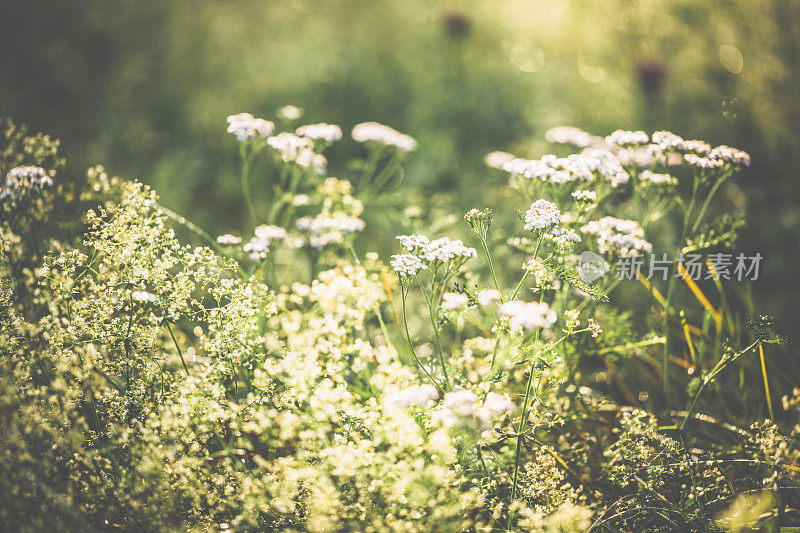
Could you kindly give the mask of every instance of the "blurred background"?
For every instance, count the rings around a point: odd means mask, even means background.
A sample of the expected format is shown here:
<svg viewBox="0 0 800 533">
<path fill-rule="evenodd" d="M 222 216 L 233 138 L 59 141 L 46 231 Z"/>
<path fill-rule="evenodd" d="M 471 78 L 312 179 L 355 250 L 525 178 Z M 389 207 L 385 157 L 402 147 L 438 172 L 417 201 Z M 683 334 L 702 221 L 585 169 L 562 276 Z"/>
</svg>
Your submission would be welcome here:
<svg viewBox="0 0 800 533">
<path fill-rule="evenodd" d="M 227 114 L 246 111 L 272 120 L 278 108 L 289 103 L 305 109 L 302 123 L 324 121 L 340 124 L 346 132 L 357 122 L 376 120 L 416 137 L 420 147 L 407 165 L 406 182 L 427 192 L 450 192 L 460 208 L 478 207 L 486 186 L 485 153 L 499 149 L 533 157 L 545 151 L 544 132 L 555 125 L 573 125 L 598 135 L 618 129 L 668 129 L 686 137 L 739 147 L 751 153 L 754 164 L 739 177 L 733 191 L 745 201 L 749 224 L 737 247 L 765 255 L 761 277 L 753 286 L 758 305 L 792 333 L 800 313 L 797 273 L 800 262 L 800 186 L 796 173 L 800 156 L 800 0 L 462 0 L 290 0 L 280 1 L 208 0 L 40 0 L 20 3 L 3 0 L 0 10 L 0 115 L 61 138 L 70 178 L 79 180 L 89 165 L 102 164 L 112 173 L 142 180 L 156 187 L 164 204 L 189 217 L 214 234 L 244 228 L 235 140 L 225 132 Z M 343 143 L 336 150 L 354 150 L 354 143 Z"/>
</svg>

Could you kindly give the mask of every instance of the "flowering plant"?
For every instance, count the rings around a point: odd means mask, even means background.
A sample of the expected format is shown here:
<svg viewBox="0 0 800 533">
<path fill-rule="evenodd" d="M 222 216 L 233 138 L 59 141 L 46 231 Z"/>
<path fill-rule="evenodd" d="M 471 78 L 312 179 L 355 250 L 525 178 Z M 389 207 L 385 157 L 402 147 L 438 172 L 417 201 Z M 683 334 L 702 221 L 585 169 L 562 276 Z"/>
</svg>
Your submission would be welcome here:
<svg viewBox="0 0 800 533">
<path fill-rule="evenodd" d="M 730 244 L 738 225 L 704 227 L 715 194 L 750 158 L 739 150 L 682 139 L 671 133 L 617 132 L 598 138 L 570 127 L 551 130 L 547 139 L 581 148 L 577 154 L 526 159 L 495 151 L 486 163 L 507 173 L 509 184 L 486 196 L 488 206 L 469 210 L 458 225 L 419 218 L 426 231 L 408 226 L 394 241 L 394 254 L 358 253 L 366 212 L 402 181 L 402 160 L 417 147 L 414 138 L 377 123 L 358 124 L 351 135 L 366 151 L 350 179 L 327 177 L 326 149 L 343 139 L 341 127 L 321 122 L 278 133 L 274 122 L 243 113 L 227 118 L 242 157 L 242 191 L 252 225 L 245 238 L 229 232 L 216 238 L 161 204 L 155 192 L 141 184 L 108 176 L 102 168 L 91 169 L 86 190 L 76 195 L 60 182 L 56 143 L 43 136 L 26 139 L 36 149 L 3 163 L 0 283 L 0 406 L 7 415 L 0 425 L 0 517 L 14 529 L 36 529 L 58 520 L 62 529 L 366 531 L 514 531 L 654 530 L 707 531 L 737 527 L 739 495 L 762 491 L 760 521 L 793 520 L 798 493 L 797 392 L 784 398 L 784 409 L 795 425 L 776 420 L 764 358 L 770 344 L 782 341 L 765 318 L 744 329 L 718 281 L 719 307 L 686 275 L 670 278 L 663 292 L 636 270 L 635 284 L 585 276 L 578 259 L 589 251 L 604 262 L 618 263 L 667 245 L 680 254 Z M 747 356 L 758 352 L 769 420 L 745 427 L 709 399 L 733 368 L 752 373 Z M 68 200 L 74 216 L 72 235 L 38 234 L 57 220 L 59 202 Z M 249 184 L 264 167 L 275 175 L 269 198 L 253 198 Z M 633 323 L 627 301 L 647 301 L 653 318 Z M 620 367 L 649 381 L 635 398 Z M 193 233 L 202 246 L 185 245 L 175 236 L 175 223 Z M 15 137 L 6 135 L 4 154 L 22 153 Z"/>
</svg>

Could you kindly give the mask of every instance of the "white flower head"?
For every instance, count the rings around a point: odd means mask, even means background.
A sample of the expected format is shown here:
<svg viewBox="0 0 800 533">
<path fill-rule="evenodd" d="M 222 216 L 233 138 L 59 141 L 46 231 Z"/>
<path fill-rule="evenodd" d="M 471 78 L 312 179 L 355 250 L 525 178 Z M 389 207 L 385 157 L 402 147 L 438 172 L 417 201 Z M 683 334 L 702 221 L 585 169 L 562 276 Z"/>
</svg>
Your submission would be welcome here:
<svg viewBox="0 0 800 533">
<path fill-rule="evenodd" d="M 650 138 L 644 131 L 634 131 L 618 130 L 605 137 L 606 143 L 610 145 L 625 147 L 645 144 L 649 142 Z"/>
<path fill-rule="evenodd" d="M 400 242 L 401 246 L 409 252 L 416 252 L 422 249 L 431 242 L 428 237 L 423 235 L 401 235 L 396 237 Z"/>
<path fill-rule="evenodd" d="M 749 166 L 751 162 L 751 159 L 749 154 L 741 150 L 724 145 L 720 145 L 709 152 L 709 157 L 716 160 L 719 160 L 741 166 Z"/>
<path fill-rule="evenodd" d="M 391 394 L 387 398 L 387 403 L 396 407 L 405 408 L 413 406 L 426 407 L 430 406 L 439 395 L 438 390 L 432 385 L 426 383 L 421 385 L 413 385 L 400 390 Z"/>
<path fill-rule="evenodd" d="M 550 308 L 548 304 L 543 302 L 525 302 L 518 300 L 513 300 L 503 304 L 498 307 L 498 314 L 509 318 L 509 324 L 512 330 L 524 330 L 531 331 L 538 328 L 549 328 L 555 321 L 555 314 Z"/>
<path fill-rule="evenodd" d="M 583 234 L 596 236 L 598 248 L 601 253 L 613 251 L 624 257 L 637 255 L 641 253 L 652 253 L 652 244 L 644 239 L 644 231 L 640 224 L 636 221 L 620 219 L 608 216 L 588 223 L 580 228 Z"/>
<path fill-rule="evenodd" d="M 274 123 L 260 118 L 256 118 L 249 113 L 239 113 L 227 117 L 228 127 L 227 131 L 235 135 L 238 141 L 244 141 L 259 135 L 265 138 L 269 137 L 274 132 Z"/>
<path fill-rule="evenodd" d="M 22 166 L 13 168 L 7 173 L 5 182 L 0 190 L 0 200 L 4 200 L 7 198 L 21 197 L 31 191 L 38 191 L 53 184 L 52 180 L 43 168 L 36 166 Z"/>
<path fill-rule="evenodd" d="M 506 152 L 498 151 L 493 151 L 485 156 L 484 160 L 487 166 L 498 169 L 502 169 L 505 164 L 515 159 L 514 155 Z"/>
<path fill-rule="evenodd" d="M 590 204 L 595 202 L 597 198 L 596 192 L 588 190 L 576 190 L 570 195 L 578 202 L 583 203 Z"/>
<path fill-rule="evenodd" d="M 589 146 L 592 142 L 592 136 L 576 127 L 559 126 L 551 129 L 546 132 L 545 136 L 548 141 L 552 143 L 565 144 L 570 144 L 582 148 Z"/>
<path fill-rule="evenodd" d="M 455 258 L 467 258 L 476 257 L 477 251 L 473 248 L 464 246 L 461 240 L 452 240 L 446 236 L 432 241 L 421 248 L 422 258 L 430 262 L 446 262 Z"/>
<path fill-rule="evenodd" d="M 442 308 L 450 311 L 462 308 L 467 306 L 469 299 L 467 295 L 463 293 L 445 292 L 442 296 Z"/>
<path fill-rule="evenodd" d="M 284 162 L 295 161 L 299 163 L 305 162 L 304 166 L 309 166 L 314 158 L 313 143 L 310 139 L 286 132 L 267 138 L 267 144 L 277 152 Z"/>
<path fill-rule="evenodd" d="M 236 245 L 240 244 L 242 240 L 240 237 L 230 234 L 223 234 L 216 238 L 217 243 L 223 245 Z"/>
<path fill-rule="evenodd" d="M 390 265 L 395 272 L 402 278 L 415 276 L 419 271 L 427 269 L 427 265 L 425 265 L 419 257 L 411 254 L 397 254 L 392 256 L 392 261 L 390 261 Z"/>
<path fill-rule="evenodd" d="M 401 151 L 407 152 L 415 150 L 417 145 L 416 141 L 411 137 L 401 133 L 388 126 L 383 125 L 376 122 L 367 122 L 358 124 L 354 127 L 351 134 L 353 139 L 358 142 L 373 142 L 395 147 Z"/>
<path fill-rule="evenodd" d="M 501 301 L 502 297 L 501 293 L 495 289 L 484 289 L 478 292 L 477 299 L 480 306 L 485 307 L 492 305 L 494 303 Z"/>
<path fill-rule="evenodd" d="M 552 226 L 556 225 L 560 222 L 561 214 L 556 204 L 543 199 L 540 199 L 532 203 L 530 207 L 524 216 L 524 228 L 527 230 L 546 230 Z"/>
<path fill-rule="evenodd" d="M 713 159 L 709 157 L 699 156 L 693 153 L 688 153 L 684 155 L 685 161 L 690 165 L 698 168 L 705 169 L 709 169 L 718 168 L 723 165 L 723 159 Z"/>
<path fill-rule="evenodd" d="M 290 121 L 298 120 L 302 117 L 304 113 L 303 109 L 293 105 L 285 105 L 277 110 L 277 116 L 283 120 Z"/>
<path fill-rule="evenodd" d="M 677 179 L 669 174 L 663 173 L 655 173 L 649 170 L 644 170 L 639 176 L 641 180 L 652 183 L 658 185 L 674 185 L 678 183 Z"/>
<path fill-rule="evenodd" d="M 332 142 L 340 140 L 342 137 L 342 133 L 341 128 L 337 125 L 325 123 L 316 123 L 302 126 L 296 129 L 296 134 L 299 136 L 309 138 L 315 140 L 322 140 L 328 142 Z"/>
</svg>

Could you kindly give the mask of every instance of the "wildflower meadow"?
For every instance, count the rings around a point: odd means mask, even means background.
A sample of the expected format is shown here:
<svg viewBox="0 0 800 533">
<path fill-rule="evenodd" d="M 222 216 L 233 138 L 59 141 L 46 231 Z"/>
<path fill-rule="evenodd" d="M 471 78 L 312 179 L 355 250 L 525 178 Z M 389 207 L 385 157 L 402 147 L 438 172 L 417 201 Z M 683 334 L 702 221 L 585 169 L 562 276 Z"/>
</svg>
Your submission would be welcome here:
<svg viewBox="0 0 800 533">
<path fill-rule="evenodd" d="M 585 132 L 569 126 L 548 130 L 546 155 L 487 153 L 478 204 L 461 212 L 447 197 L 418 195 L 403 179 L 420 145 L 413 137 L 375 121 L 345 129 L 330 123 L 305 124 L 291 105 L 261 119 L 245 111 L 228 116 L 226 149 L 239 155 L 237 190 L 248 230 L 211 235 L 188 213 L 172 211 L 152 188 L 94 166 L 83 180 L 65 180 L 58 140 L 4 120 L 0 142 L 0 273 L 0 521 L 6 531 L 593 531 L 794 531 L 800 524 L 800 390 L 775 392 L 776 366 L 765 363 L 788 338 L 757 308 L 753 294 L 763 257 L 736 250 L 736 235 L 747 226 L 739 211 L 719 199 L 752 160 L 746 152 L 662 131 Z"/>
</svg>

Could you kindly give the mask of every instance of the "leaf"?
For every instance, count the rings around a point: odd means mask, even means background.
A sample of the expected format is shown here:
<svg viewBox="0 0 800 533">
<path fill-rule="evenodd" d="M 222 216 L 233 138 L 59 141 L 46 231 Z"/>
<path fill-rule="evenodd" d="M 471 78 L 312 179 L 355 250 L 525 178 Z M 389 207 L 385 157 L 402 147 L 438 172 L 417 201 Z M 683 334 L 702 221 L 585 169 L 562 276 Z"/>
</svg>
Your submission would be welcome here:
<svg viewBox="0 0 800 533">
<path fill-rule="evenodd" d="M 547 261 L 543 263 L 546 267 L 551 272 L 560 280 L 564 283 L 570 284 L 589 295 L 592 299 L 607 302 L 608 298 L 604 291 L 598 286 L 585 282 L 575 270 L 562 264 L 554 264 Z"/>
</svg>

